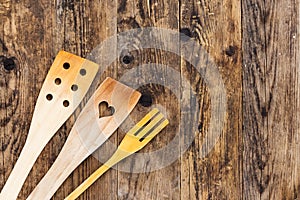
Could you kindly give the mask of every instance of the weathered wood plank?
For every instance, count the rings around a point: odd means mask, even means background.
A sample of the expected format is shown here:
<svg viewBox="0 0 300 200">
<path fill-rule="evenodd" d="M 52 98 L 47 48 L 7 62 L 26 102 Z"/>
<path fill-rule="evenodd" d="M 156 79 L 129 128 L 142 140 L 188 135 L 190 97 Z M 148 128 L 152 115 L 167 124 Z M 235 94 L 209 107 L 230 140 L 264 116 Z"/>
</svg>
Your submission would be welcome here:
<svg viewBox="0 0 300 200">
<path fill-rule="evenodd" d="M 10 60 L 11 66 L 16 66 L 10 70 L 6 70 L 2 67 L 3 72 L 1 80 L 4 82 L 1 89 L 3 93 L 0 97 L 4 107 L 1 113 L 1 119 L 6 118 L 1 129 L 2 163 L 1 161 L 2 178 L 1 185 L 3 186 L 5 181 L 8 177 L 13 166 L 24 145 L 29 127 L 32 114 L 37 95 L 47 71 L 51 63 L 51 58 L 53 54 L 53 49 L 51 46 L 52 36 L 52 32 L 49 28 L 51 17 L 47 15 L 42 11 L 49 12 L 51 4 L 43 5 L 40 1 L 39 3 L 27 2 L 16 2 L 6 1 L 4 4 L 4 12 L 1 16 L 2 23 L 1 28 L 3 46 L 1 55 L 4 55 L 4 59 L 12 57 L 15 59 Z M 40 176 L 39 172 L 33 170 L 30 180 L 25 183 L 23 191 L 20 193 L 20 197 L 27 195 L 37 182 L 36 178 Z M 44 163 L 40 168 L 48 165 L 50 160 L 46 159 Z M 12 87 L 5 87 L 9 82 Z M 45 43 L 47 38 L 50 43 Z M 9 111 L 9 115 L 5 114 Z"/>
<path fill-rule="evenodd" d="M 154 163 L 149 163 L 143 167 L 144 173 L 134 174 L 136 173 L 119 172 L 118 175 L 118 199 L 180 199 L 180 164 L 179 160 L 168 166 L 155 172 L 148 172 L 152 167 Z M 118 33 L 123 32 L 134 28 L 154 26 L 155 27 L 172 29 L 178 32 L 179 9 L 179 5 L 177 1 L 167 1 L 163 0 L 153 1 L 144 0 L 132 1 L 118 0 Z M 138 89 L 144 94 L 140 104 L 133 113 L 135 123 L 155 105 L 160 105 L 166 109 L 171 124 L 150 143 L 141 153 L 151 152 L 158 150 L 168 144 L 178 129 L 179 119 L 180 113 L 176 97 L 171 91 L 164 87 L 156 84 L 148 84 Z M 145 76 L 147 80 L 155 81 L 162 80 L 167 83 L 166 73 L 158 69 L 156 64 L 164 64 L 180 72 L 180 59 L 178 56 L 166 53 L 157 49 L 147 50 L 140 48 L 140 39 L 137 34 L 135 44 L 128 44 L 132 47 L 136 47 L 135 51 L 127 53 L 133 58 L 132 62 L 127 66 L 121 63 L 118 70 L 119 79 L 129 70 L 124 70 L 124 67 L 128 69 L 144 64 L 153 63 L 150 70 L 142 67 L 139 71 L 141 77 Z M 120 167 L 130 165 L 134 166 L 138 160 L 124 161 Z M 167 40 L 166 35 L 161 35 L 159 39 Z M 137 85 L 139 82 L 133 82 L 132 85 Z M 174 41 L 174 45 L 178 45 L 178 41 Z M 153 77 L 146 77 L 150 73 Z M 126 45 L 120 47 L 126 49 Z M 123 137 L 121 132 L 120 139 Z"/>
<path fill-rule="evenodd" d="M 61 12 L 63 26 L 63 36 L 64 34 L 63 48 L 69 51 L 74 52 L 84 57 L 90 52 L 99 44 L 110 36 L 115 35 L 117 30 L 115 14 L 117 9 L 116 1 L 72 1 L 66 2 L 62 1 L 57 5 L 56 10 L 60 10 Z M 71 192 L 93 172 L 98 168 L 100 164 L 98 160 L 93 157 L 91 157 L 80 165 L 63 185 L 54 197 L 54 199 L 62 199 L 68 195 Z M 81 195 L 79 199 L 116 199 L 117 191 L 117 173 L 113 171 L 109 171 L 104 177 L 103 175 L 101 182 L 97 182 L 82 195 Z M 99 83 L 102 82 L 106 76 L 114 77 L 116 65 L 112 65 L 109 71 L 105 72 L 102 77 L 96 77 L 100 80 L 94 80 Z M 117 136 L 112 136 L 109 140 L 115 144 L 117 141 Z M 65 131 L 68 133 L 74 120 L 67 125 L 69 129 Z"/>
<path fill-rule="evenodd" d="M 244 145 L 243 164 L 243 177 L 244 199 L 295 199 L 299 198 L 299 176 L 300 172 L 299 153 L 299 124 L 298 120 L 299 114 L 299 41 L 299 2 L 294 0 L 288 1 L 258 1 L 248 0 L 242 2 L 243 10 L 243 50 L 244 54 L 243 63 L 243 94 L 244 98 L 243 111 L 243 136 Z"/>
<path fill-rule="evenodd" d="M 195 120 L 199 125 L 198 130 L 194 128 L 196 136 L 194 143 L 181 159 L 181 199 L 241 199 L 242 195 L 241 178 L 240 169 L 241 171 L 241 128 L 242 124 L 241 117 L 242 110 L 241 75 L 241 14 L 239 1 L 181 1 L 181 20 L 180 22 L 181 32 L 195 39 L 207 52 L 218 68 L 225 84 L 227 96 L 227 115 L 223 132 L 213 149 L 211 149 L 208 155 L 203 155 L 201 151 L 204 141 L 204 137 L 208 137 L 208 129 L 210 125 L 211 110 L 212 106 L 210 100 L 211 96 L 203 78 L 190 64 L 185 61 L 182 62 L 182 76 L 190 80 L 192 88 L 189 95 L 195 94 L 199 101 L 199 110 L 196 111 L 197 117 L 191 116 L 191 121 Z M 185 129 L 191 129 L 190 124 L 186 124 Z M 205 63 L 204 59 L 201 63 Z M 187 83 L 183 82 L 183 86 Z"/>
</svg>

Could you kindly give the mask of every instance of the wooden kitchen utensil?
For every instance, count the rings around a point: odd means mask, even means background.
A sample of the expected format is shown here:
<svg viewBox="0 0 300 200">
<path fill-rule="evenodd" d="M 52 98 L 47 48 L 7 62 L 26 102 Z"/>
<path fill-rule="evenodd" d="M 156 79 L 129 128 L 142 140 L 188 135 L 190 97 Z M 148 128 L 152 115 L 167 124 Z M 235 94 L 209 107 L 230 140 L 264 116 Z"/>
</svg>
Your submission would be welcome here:
<svg viewBox="0 0 300 200">
<path fill-rule="evenodd" d="M 155 137 L 164 127 L 168 125 L 168 120 L 164 118 L 163 114 L 159 113 L 159 109 L 154 109 L 148 114 L 129 131 L 125 136 L 116 151 L 108 161 L 97 170 L 76 189 L 69 196 L 64 199 L 67 200 L 73 200 L 80 196 L 84 191 L 88 188 L 110 168 L 125 158 L 141 149 Z"/>
<path fill-rule="evenodd" d="M 80 114 L 73 127 L 66 142 L 56 160 L 50 169 L 41 181 L 27 199 L 44 200 L 50 199 L 59 187 L 72 172 L 82 162 L 105 142 L 126 118 L 135 106 L 140 98 L 140 93 L 108 77 L 99 87 L 85 106 Z M 98 106 L 105 101 L 114 112 L 112 116 L 108 116 L 99 118 L 99 111 Z"/>
<path fill-rule="evenodd" d="M 98 70 L 98 65 L 85 59 L 63 51 L 60 51 L 53 63 L 44 82 L 37 100 L 30 128 L 26 142 L 18 159 L 7 181 L 0 194 L 0 200 L 15 200 L 17 197 L 31 169 L 42 150 L 57 131 L 70 116 L 82 100 L 89 88 Z"/>
</svg>

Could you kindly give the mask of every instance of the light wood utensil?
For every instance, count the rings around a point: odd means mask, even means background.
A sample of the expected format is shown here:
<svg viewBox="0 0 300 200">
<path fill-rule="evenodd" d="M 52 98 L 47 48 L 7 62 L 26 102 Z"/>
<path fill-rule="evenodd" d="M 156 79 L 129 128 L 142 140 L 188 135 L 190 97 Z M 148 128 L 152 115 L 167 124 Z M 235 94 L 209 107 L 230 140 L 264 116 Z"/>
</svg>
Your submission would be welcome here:
<svg viewBox="0 0 300 200">
<path fill-rule="evenodd" d="M 90 61 L 66 52 L 60 51 L 52 65 L 44 82 L 37 100 L 30 128 L 26 142 L 18 159 L 7 181 L 0 194 L 0 200 L 15 200 L 17 197 L 31 169 L 42 150 L 57 131 L 70 116 L 82 100 L 89 88 L 98 70 L 98 65 Z"/>
<path fill-rule="evenodd" d="M 168 125 L 168 120 L 164 118 L 163 114 L 159 113 L 159 109 L 153 109 L 150 113 L 146 115 L 143 119 L 126 134 L 116 151 L 108 161 L 97 170 L 76 189 L 69 196 L 64 199 L 67 200 L 73 200 L 77 198 L 88 188 L 109 169 L 116 164 L 125 158 L 141 149 L 155 137 L 164 127 Z"/>
<path fill-rule="evenodd" d="M 66 142 L 56 160 L 50 169 L 27 199 L 28 200 L 46 200 L 51 198 L 59 187 L 72 172 L 82 162 L 105 142 L 126 118 L 136 105 L 141 95 L 140 93 L 108 77 L 99 87 L 85 106 L 80 114 L 73 127 Z M 105 101 L 109 106 L 113 107 L 114 112 L 112 116 L 103 117 L 99 118 L 99 112 L 98 107 L 100 103 Z"/>
</svg>

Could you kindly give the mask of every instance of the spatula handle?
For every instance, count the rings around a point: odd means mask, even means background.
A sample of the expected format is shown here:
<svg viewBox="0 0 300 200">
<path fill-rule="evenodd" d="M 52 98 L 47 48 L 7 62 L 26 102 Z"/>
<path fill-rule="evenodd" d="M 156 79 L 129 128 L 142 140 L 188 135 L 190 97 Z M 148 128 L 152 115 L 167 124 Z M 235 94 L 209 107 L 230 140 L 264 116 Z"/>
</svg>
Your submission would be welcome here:
<svg viewBox="0 0 300 200">
<path fill-rule="evenodd" d="M 18 159 L 8 179 L 1 192 L 0 196 L 0 200 L 16 200 L 21 189 L 31 169 L 39 155 L 42 150 L 42 145 L 28 145 L 30 144 L 27 140 Z"/>
<path fill-rule="evenodd" d="M 64 146 L 54 163 L 51 167 L 47 173 L 32 192 L 27 198 L 27 200 L 49 200 L 54 194 L 60 186 L 76 167 L 90 155 L 90 153 L 85 147 L 82 143 L 81 137 L 71 137 L 77 134 L 74 130 L 70 132 L 70 136 L 67 140 Z"/>
</svg>

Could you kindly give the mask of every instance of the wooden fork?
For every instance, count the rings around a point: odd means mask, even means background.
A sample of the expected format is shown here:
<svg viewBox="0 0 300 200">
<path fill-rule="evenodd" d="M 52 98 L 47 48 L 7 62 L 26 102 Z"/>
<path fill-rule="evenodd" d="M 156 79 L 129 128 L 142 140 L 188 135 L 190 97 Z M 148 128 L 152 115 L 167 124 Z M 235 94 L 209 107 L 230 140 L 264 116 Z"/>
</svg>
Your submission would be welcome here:
<svg viewBox="0 0 300 200">
<path fill-rule="evenodd" d="M 164 127 L 168 125 L 169 121 L 165 119 L 163 114 L 160 113 L 158 109 L 155 108 L 149 113 L 128 132 L 123 139 L 121 143 L 116 151 L 108 161 L 97 170 L 88 178 L 76 189 L 67 197 L 66 196 L 65 200 L 73 200 L 77 198 L 110 168 L 125 158 L 141 149 L 155 137 Z"/>
</svg>

